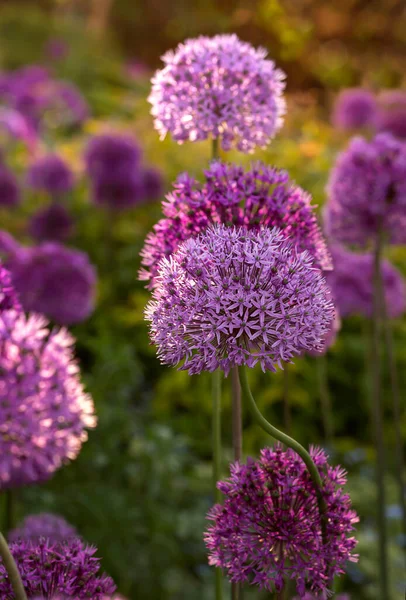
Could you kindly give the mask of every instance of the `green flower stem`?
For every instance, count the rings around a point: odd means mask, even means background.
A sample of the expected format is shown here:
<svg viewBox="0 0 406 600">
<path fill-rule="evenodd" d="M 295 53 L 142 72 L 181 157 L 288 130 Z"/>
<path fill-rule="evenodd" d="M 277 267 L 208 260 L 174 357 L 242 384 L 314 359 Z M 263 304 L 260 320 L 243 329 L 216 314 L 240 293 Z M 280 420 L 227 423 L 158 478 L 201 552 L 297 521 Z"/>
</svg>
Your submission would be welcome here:
<svg viewBox="0 0 406 600">
<path fill-rule="evenodd" d="M 212 373 L 212 424 L 213 446 L 213 490 L 216 503 L 221 503 L 222 497 L 220 490 L 217 487 L 217 483 L 221 478 L 221 389 L 222 371 L 218 369 Z M 221 569 L 216 568 L 215 573 L 215 600 L 222 600 L 222 574 Z"/>
<path fill-rule="evenodd" d="M 241 389 L 237 367 L 233 367 L 231 371 L 231 386 L 232 408 L 232 428 L 233 450 L 233 455 L 234 461 L 240 461 L 242 457 L 242 442 L 243 438 L 242 427 L 242 414 Z M 231 588 L 231 596 L 232 600 L 241 600 L 242 592 L 240 584 L 236 583 L 232 583 Z"/>
<path fill-rule="evenodd" d="M 323 425 L 325 440 L 329 447 L 332 447 L 334 436 L 334 428 L 330 393 L 328 384 L 327 361 L 326 356 L 323 355 L 316 358 L 316 365 L 318 380 L 320 400 L 322 421 Z"/>
<path fill-rule="evenodd" d="M 376 459 L 377 510 L 378 537 L 379 553 L 379 570 L 380 600 L 389 600 L 388 560 L 387 537 L 385 510 L 386 504 L 385 479 L 385 456 L 383 426 L 382 389 L 380 357 L 381 327 L 381 305 L 380 298 L 381 276 L 381 265 L 383 246 L 383 238 L 382 231 L 378 231 L 374 251 L 373 274 L 373 329 L 371 353 L 371 374 L 372 410 Z"/>
<path fill-rule="evenodd" d="M 15 596 L 15 600 L 27 600 L 27 596 L 25 592 L 23 584 L 16 564 L 7 544 L 6 540 L 0 532 L 0 555 L 2 559 L 9 577 L 10 582 Z"/>
<path fill-rule="evenodd" d="M 219 138 L 213 138 L 212 141 L 212 160 L 218 159 L 219 157 Z"/>
<path fill-rule="evenodd" d="M 321 520 L 323 537 L 325 540 L 325 516 L 326 508 L 324 500 L 322 496 L 322 481 L 319 472 L 310 455 L 302 445 L 292 438 L 279 430 L 269 423 L 262 415 L 257 406 L 253 397 L 249 386 L 246 367 L 242 366 L 239 369 L 240 380 L 243 394 L 247 402 L 253 417 L 260 427 L 272 437 L 293 450 L 301 457 L 307 468 L 314 484 Z"/>
</svg>

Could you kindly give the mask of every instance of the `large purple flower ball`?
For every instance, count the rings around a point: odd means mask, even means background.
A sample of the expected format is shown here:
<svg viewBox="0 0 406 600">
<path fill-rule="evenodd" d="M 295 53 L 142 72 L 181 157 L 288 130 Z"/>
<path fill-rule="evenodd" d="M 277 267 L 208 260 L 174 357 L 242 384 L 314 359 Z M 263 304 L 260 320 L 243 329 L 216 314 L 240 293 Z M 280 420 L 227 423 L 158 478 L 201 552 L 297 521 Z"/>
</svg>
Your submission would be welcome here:
<svg viewBox="0 0 406 600">
<path fill-rule="evenodd" d="M 42 538 L 46 538 L 53 542 L 62 542 L 74 538 L 79 539 L 78 532 L 61 516 L 49 513 L 41 513 L 27 516 L 19 526 L 8 533 L 8 542 L 14 542 L 22 539 L 28 541 L 37 542 Z"/>
<path fill-rule="evenodd" d="M 48 154 L 36 160 L 30 167 L 27 174 L 27 182 L 29 186 L 35 190 L 45 192 L 54 197 L 64 194 L 72 190 L 74 183 L 73 173 L 70 168 L 62 158 L 56 154 Z"/>
<path fill-rule="evenodd" d="M 355 129 L 368 126 L 371 127 L 375 125 L 377 118 L 378 109 L 376 97 L 372 92 L 362 88 L 345 89 L 340 93 L 335 102 L 332 119 L 334 124 L 337 128 L 345 130 L 350 129 Z"/>
<path fill-rule="evenodd" d="M 79 369 L 73 357 L 73 339 L 65 329 L 50 331 L 44 317 L 33 315 L 26 317 L 24 313 L 8 310 L 0 315 L 0 366 L 2 374 L 0 384 L 0 490 L 47 480 L 65 463 L 76 458 L 87 436 L 86 429 L 96 426 L 93 401 L 84 391 L 79 378 Z"/>
<path fill-rule="evenodd" d="M 220 369 L 228 373 L 231 367 L 245 364 L 252 367 L 259 362 L 263 370 L 275 370 L 276 365 L 306 351 L 322 349 L 324 337 L 329 329 L 334 313 L 328 288 L 319 270 L 314 268 L 309 254 L 296 249 L 279 230 L 264 229 L 255 231 L 223 226 L 214 226 L 196 238 L 191 238 L 182 244 L 170 259 L 162 259 L 152 301 L 147 305 L 146 318 L 150 323 L 151 339 L 158 347 L 158 355 L 163 363 L 171 365 L 182 363 L 181 368 L 192 374 Z"/>
<path fill-rule="evenodd" d="M 151 112 L 155 119 L 155 127 L 163 138 L 169 132 L 178 143 L 203 140 L 209 138 L 219 138 L 224 151 L 235 147 L 244 152 L 252 152 L 256 146 L 264 147 L 268 144 L 282 124 L 282 118 L 285 112 L 285 102 L 282 96 L 285 76 L 281 70 L 275 68 L 274 62 L 266 59 L 267 52 L 263 49 L 254 49 L 250 44 L 240 41 L 236 35 L 218 35 L 211 38 L 203 37 L 188 40 L 163 56 L 164 68 L 156 72 L 152 80 L 152 89 L 149 99 L 152 106 Z"/>
<path fill-rule="evenodd" d="M 149 287 L 153 289 L 160 261 L 164 257 L 168 257 L 176 250 L 180 243 L 204 231 L 211 225 L 217 223 L 234 226 L 242 226 L 251 230 L 258 230 L 262 227 L 277 227 L 296 244 L 299 250 L 307 250 L 313 257 L 317 266 L 327 270 L 332 266 L 323 236 L 319 227 L 310 195 L 291 181 L 287 173 L 261 163 L 255 163 L 246 172 L 242 167 L 214 161 L 206 172 L 203 184 L 186 174 L 181 175 L 174 184 L 174 188 L 163 203 L 164 218 L 155 225 L 153 232 L 149 234 L 142 252 L 142 268 L 140 278 L 149 282 Z"/>
<path fill-rule="evenodd" d="M 95 135 L 89 142 L 85 152 L 85 160 L 87 172 L 90 178 L 94 181 L 102 178 L 106 179 L 110 177 L 118 179 L 124 175 L 127 177 L 129 173 L 138 168 L 141 156 L 141 149 L 132 137 L 127 135 L 114 133 Z"/>
<path fill-rule="evenodd" d="M 351 534 L 358 519 L 356 513 L 352 510 L 349 496 L 342 490 L 346 480 L 345 472 L 339 467 L 332 467 L 328 464 L 326 455 L 321 449 L 311 449 L 312 458 L 318 469 L 323 483 L 322 492 L 326 507 L 326 544 L 323 544 L 321 523 L 315 488 L 308 471 L 301 458 L 291 450 L 283 450 L 281 446 L 262 450 L 258 461 L 249 458 L 246 465 L 237 463 L 231 465 L 231 477 L 217 484 L 224 497 L 223 504 L 214 505 L 207 518 L 212 522 L 204 538 L 209 554 L 209 563 L 224 570 L 232 582 L 250 583 L 273 593 L 281 591 L 289 581 L 295 584 L 297 593 L 302 600 L 311 592 L 319 598 L 325 598 L 332 579 L 345 571 L 346 563 L 358 559 L 353 553 L 356 541 Z"/>
<path fill-rule="evenodd" d="M 389 134 L 378 134 L 373 140 L 369 141 L 359 137 L 353 139 L 347 150 L 340 154 L 332 171 L 327 189 L 329 198 L 325 208 L 325 224 L 326 232 L 333 241 L 350 244 L 362 247 L 375 240 L 379 231 L 383 230 L 388 242 L 392 244 L 406 244 L 406 145 Z"/>
</svg>

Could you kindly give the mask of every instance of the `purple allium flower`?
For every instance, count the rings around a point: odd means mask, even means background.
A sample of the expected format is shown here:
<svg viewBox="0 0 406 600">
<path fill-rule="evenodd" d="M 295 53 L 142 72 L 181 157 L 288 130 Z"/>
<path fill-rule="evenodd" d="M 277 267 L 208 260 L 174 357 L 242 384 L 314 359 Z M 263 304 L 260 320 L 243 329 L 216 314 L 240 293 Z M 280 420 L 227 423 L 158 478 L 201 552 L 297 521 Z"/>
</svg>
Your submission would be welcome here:
<svg viewBox="0 0 406 600">
<path fill-rule="evenodd" d="M 21 540 L 10 545 L 10 550 L 15 560 L 20 573 L 24 587 L 29 598 L 37 596 L 46 600 L 63 599 L 79 600 L 83 599 L 102 600 L 107 595 L 113 594 L 116 587 L 112 579 L 104 574 L 99 575 L 100 560 L 94 556 L 97 548 L 85 545 L 79 540 L 73 539 L 65 543 L 53 543 L 48 540 L 43 539 L 37 542 Z M 0 592 L 2 600 L 14 600 L 14 594 L 5 567 L 0 562 Z"/>
<path fill-rule="evenodd" d="M 19 186 L 16 178 L 12 171 L 7 168 L 4 164 L 0 164 L 0 206 L 7 207 L 14 207 L 20 203 L 21 196 Z"/>
<path fill-rule="evenodd" d="M 145 192 L 142 179 L 138 170 L 129 172 L 120 176 L 107 173 L 105 177 L 99 177 L 91 184 L 92 195 L 92 199 L 95 204 L 106 207 L 112 210 L 117 211 L 128 209 L 136 205 L 145 200 Z"/>
<path fill-rule="evenodd" d="M 11 136 L 16 139 L 20 139 L 26 144 L 30 151 L 33 151 L 38 141 L 38 137 L 35 131 L 31 126 L 27 119 L 20 113 L 16 110 L 10 108 L 0 107 L 0 127 L 4 130 Z"/>
<path fill-rule="evenodd" d="M 247 364 L 250 368 L 259 362 L 262 368 L 274 371 L 276 366 L 305 351 L 322 348 L 322 341 L 330 326 L 334 313 L 327 286 L 319 270 L 313 267 L 310 255 L 306 252 L 300 253 L 277 228 L 252 231 L 220 225 L 212 227 L 196 238 L 191 238 L 182 244 L 171 258 L 162 260 L 152 301 L 147 306 L 146 317 L 151 323 L 151 339 L 158 347 L 158 355 L 163 363 L 175 365 L 184 360 L 181 368 L 193 374 L 222 368 L 227 374 L 232 366 Z"/>
<path fill-rule="evenodd" d="M 65 241 L 71 236 L 73 229 L 73 220 L 64 205 L 55 202 L 37 212 L 31 219 L 29 225 L 29 231 L 32 237 L 39 241 Z"/>
<path fill-rule="evenodd" d="M 382 93 L 379 98 L 380 102 L 380 109 L 377 126 L 378 130 L 388 132 L 395 136 L 404 140 L 406 139 L 406 91 L 398 90 L 393 90 Z"/>
<path fill-rule="evenodd" d="M 326 506 L 326 545 L 323 544 L 320 517 L 314 485 L 307 469 L 301 458 L 290 449 L 284 451 L 280 445 L 262 450 L 258 461 L 249 458 L 246 465 L 237 463 L 231 465 L 231 477 L 217 484 L 219 489 L 224 495 L 224 502 L 213 507 L 207 516 L 213 523 L 208 529 L 204 539 L 209 552 L 209 563 L 225 570 L 231 582 L 251 583 L 271 592 L 280 591 L 288 581 L 294 581 L 300 598 L 304 599 L 307 592 L 312 592 L 325 599 L 334 576 L 344 573 L 347 561 L 356 561 L 358 557 L 352 553 L 357 542 L 351 535 L 358 517 L 352 509 L 349 496 L 342 490 L 347 477 L 342 467 L 331 467 L 323 450 L 312 448 L 310 453 L 319 470 L 323 485 L 323 494 Z"/>
<path fill-rule="evenodd" d="M 141 254 L 143 268 L 140 272 L 140 278 L 149 282 L 149 288 L 154 287 L 159 263 L 163 257 L 169 257 L 183 241 L 202 232 L 214 223 L 222 223 L 226 225 L 243 226 L 249 229 L 257 230 L 263 227 L 277 227 L 298 246 L 299 250 L 308 250 L 318 266 L 326 270 L 331 269 L 331 262 L 322 233 L 318 225 L 310 195 L 290 181 L 287 172 L 255 162 L 247 172 L 240 166 L 214 161 L 205 173 L 205 182 L 201 184 L 187 174 L 182 174 L 174 184 L 174 191 L 168 195 L 163 205 L 164 218 L 155 225 L 153 232 L 149 234 Z"/>
<path fill-rule="evenodd" d="M 10 274 L 8 270 L 4 268 L 0 261 L 0 314 L 8 310 L 13 310 L 17 311 L 22 310 L 14 288 L 12 284 Z"/>
<path fill-rule="evenodd" d="M 92 399 L 84 391 L 79 378 L 79 369 L 73 358 L 73 339 L 65 329 L 49 331 L 45 318 L 35 315 L 26 317 L 24 313 L 8 310 L 0 315 L 0 367 L 2 372 L 0 391 L 0 489 L 5 489 L 48 480 L 64 463 L 76 458 L 87 437 L 86 428 L 94 427 L 96 423 Z"/>
<path fill-rule="evenodd" d="M 6 263 L 10 270 L 15 287 L 19 295 L 23 308 L 27 311 L 37 312 L 45 315 L 59 324 L 67 325 L 80 322 L 88 318 L 94 309 L 96 278 L 95 270 L 85 253 L 65 247 L 57 243 L 46 242 L 37 246 L 28 248 L 19 247 L 10 255 Z"/>
<path fill-rule="evenodd" d="M 351 252 L 335 244 L 331 248 L 334 264 L 334 270 L 326 274 L 327 280 L 332 292 L 334 300 L 340 314 L 344 318 L 351 315 L 358 314 L 371 317 L 373 313 L 373 255 L 364 253 L 360 254 Z M 392 318 L 400 317 L 406 311 L 406 287 L 405 282 L 401 274 L 388 260 L 383 260 L 381 269 L 388 315 Z"/>
<path fill-rule="evenodd" d="M 332 120 L 334 125 L 338 128 L 344 130 L 361 128 L 367 126 L 375 126 L 378 108 L 376 99 L 373 93 L 363 88 L 354 88 L 342 91 L 337 98 L 334 107 Z"/>
<path fill-rule="evenodd" d="M 163 191 L 163 180 L 162 173 L 157 169 L 153 167 L 146 167 L 142 169 L 142 173 L 141 175 L 144 199 L 147 200 L 157 200 L 162 197 Z"/>
<path fill-rule="evenodd" d="M 375 239 L 378 229 L 382 227 L 390 244 L 406 244 L 406 145 L 388 134 L 378 134 L 373 140 L 369 141 L 359 137 L 352 140 L 347 150 L 340 154 L 330 176 L 328 187 L 329 200 L 325 207 L 325 223 L 326 231 L 333 241 L 357 245 L 363 247 Z"/>
<path fill-rule="evenodd" d="M 321 351 L 312 351 L 308 352 L 309 356 L 318 357 L 326 354 L 330 347 L 335 343 L 337 335 L 341 328 L 341 320 L 339 314 L 337 310 L 335 310 L 335 314 L 329 330 L 326 334 L 323 341 L 323 347 Z"/>
<path fill-rule="evenodd" d="M 169 132 L 177 142 L 196 141 L 212 138 L 220 138 L 223 150 L 228 150 L 234 146 L 244 152 L 252 152 L 256 146 L 264 147 L 268 144 L 282 124 L 285 111 L 285 102 L 283 96 L 285 74 L 275 67 L 274 62 L 266 59 L 267 52 L 263 48 L 254 49 L 250 44 L 240 41 L 236 35 L 218 35 L 211 38 L 203 37 L 188 40 L 163 56 L 164 68 L 156 72 L 152 80 L 152 91 L 149 97 L 152 108 L 151 112 L 155 119 L 155 127 L 163 138 Z"/>
<path fill-rule="evenodd" d="M 78 539 L 79 536 L 75 528 L 70 525 L 63 517 L 49 513 L 42 513 L 34 515 L 29 515 L 23 521 L 20 526 L 11 531 L 8 536 L 8 542 L 14 542 L 22 539 L 27 541 L 38 542 L 40 538 L 46 538 L 53 542 L 60 542 L 74 538 Z"/>
<path fill-rule="evenodd" d="M 73 173 L 68 165 L 61 157 L 56 154 L 48 154 L 38 159 L 30 165 L 27 175 L 27 182 L 33 189 L 46 192 L 53 197 L 66 193 L 72 190 L 74 183 Z"/>
<path fill-rule="evenodd" d="M 51 111 L 56 117 L 57 123 L 69 126 L 77 126 L 83 123 L 90 116 L 90 109 L 88 104 L 78 88 L 71 83 L 63 81 L 57 81 L 50 88 L 48 92 L 47 105 L 47 110 Z"/>
<path fill-rule="evenodd" d="M 130 135 L 116 134 L 104 134 L 93 137 L 88 144 L 85 154 L 85 161 L 88 174 L 93 181 L 102 178 L 106 178 L 119 179 L 123 176 L 127 178 L 130 173 L 139 167 L 141 152 L 140 148 Z"/>
</svg>

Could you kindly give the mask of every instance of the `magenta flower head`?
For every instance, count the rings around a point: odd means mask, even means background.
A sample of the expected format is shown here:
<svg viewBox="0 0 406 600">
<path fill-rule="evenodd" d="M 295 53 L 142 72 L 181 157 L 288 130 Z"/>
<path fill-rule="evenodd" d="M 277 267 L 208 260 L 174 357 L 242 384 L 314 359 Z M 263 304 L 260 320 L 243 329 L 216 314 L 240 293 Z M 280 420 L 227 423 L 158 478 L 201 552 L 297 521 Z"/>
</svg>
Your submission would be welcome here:
<svg viewBox="0 0 406 600">
<path fill-rule="evenodd" d="M 20 526 L 11 531 L 8 536 L 8 542 L 14 542 L 22 539 L 28 541 L 37 542 L 42 538 L 46 538 L 53 542 L 60 542 L 74 538 L 78 539 L 79 536 L 75 528 L 70 525 L 65 519 L 57 515 L 46 513 L 39 513 L 41 514 L 31 515 L 26 517 Z"/>
<path fill-rule="evenodd" d="M 359 137 L 352 140 L 347 150 L 340 154 L 331 173 L 327 189 L 329 200 L 325 207 L 325 224 L 326 232 L 333 241 L 351 244 L 362 247 L 375 239 L 381 227 L 385 233 L 388 243 L 395 244 L 406 244 L 406 145 L 389 134 L 378 134 L 373 140 L 369 141 Z"/>
<path fill-rule="evenodd" d="M 373 314 L 373 256 L 370 254 L 350 252 L 342 247 L 335 245 L 331 247 L 334 264 L 334 270 L 326 274 L 327 280 L 332 292 L 335 303 L 341 316 L 345 317 L 357 314 L 371 318 Z M 402 274 L 387 260 L 383 260 L 381 266 L 381 272 L 388 316 L 392 318 L 397 318 L 403 315 L 406 309 L 406 286 Z"/>
<path fill-rule="evenodd" d="M 71 236 L 74 226 L 72 218 L 64 205 L 57 202 L 55 202 L 40 210 L 31 217 L 29 224 L 29 232 L 32 237 L 39 242 L 46 241 L 53 241 L 62 242 L 66 240 Z"/>
<path fill-rule="evenodd" d="M 169 257 L 176 249 L 180 243 L 202 232 L 212 224 L 221 223 L 227 225 L 242 226 L 250 230 L 258 230 L 262 227 L 277 227 L 296 244 L 299 250 L 307 250 L 320 268 L 327 270 L 331 267 L 331 261 L 323 236 L 319 227 L 309 194 L 291 182 L 287 173 L 261 163 L 254 163 L 248 171 L 239 166 L 214 161 L 205 173 L 205 180 L 202 184 L 187 174 L 182 174 L 175 183 L 173 192 L 169 194 L 163 205 L 164 218 L 160 220 L 148 236 L 141 254 L 143 268 L 140 273 L 140 279 L 148 281 L 151 290 L 154 286 L 159 263 L 163 257 Z"/>
<path fill-rule="evenodd" d="M 264 147 L 268 144 L 282 124 L 285 111 L 285 102 L 282 96 L 285 76 L 281 70 L 275 68 L 274 62 L 266 59 L 267 52 L 263 49 L 254 49 L 250 44 L 240 41 L 236 35 L 218 35 L 211 38 L 203 37 L 188 40 L 163 56 L 164 68 L 156 72 L 152 80 L 152 89 L 149 99 L 152 106 L 151 112 L 155 119 L 155 127 L 163 138 L 169 132 L 177 142 L 198 141 L 210 138 L 219 138 L 223 149 L 228 150 L 235 147 L 244 152 L 252 152 L 256 146 Z"/>
<path fill-rule="evenodd" d="M 18 247 L 9 257 L 6 264 L 10 270 L 13 282 L 25 310 L 43 314 L 57 323 L 64 325 L 68 325 L 80 322 L 89 317 L 94 309 L 95 300 L 96 272 L 85 253 L 67 248 L 58 243 L 46 242 L 37 246 L 28 248 Z"/>
<path fill-rule="evenodd" d="M 36 160 L 30 167 L 27 174 L 27 182 L 29 186 L 35 190 L 48 193 L 53 198 L 71 191 L 74 184 L 73 174 L 70 168 L 62 158 L 56 154 L 48 154 Z"/>
<path fill-rule="evenodd" d="M 127 177 L 130 172 L 136 170 L 139 166 L 141 155 L 141 149 L 131 136 L 120 134 L 104 134 L 93 137 L 90 141 L 85 152 L 85 160 L 87 172 L 89 176 L 93 181 L 102 178 L 114 177 L 118 179 L 123 176 Z"/>
<path fill-rule="evenodd" d="M 227 374 L 232 366 L 246 365 L 252 367 L 259 362 L 263 370 L 275 371 L 275 366 L 305 351 L 322 348 L 322 342 L 335 314 L 327 286 L 319 270 L 313 267 L 310 255 L 306 252 L 299 252 L 276 228 L 272 230 L 247 231 L 243 228 L 216 226 L 207 230 L 202 234 L 183 243 L 171 258 L 162 260 L 152 301 L 147 305 L 146 318 L 150 323 L 151 339 L 158 347 L 158 355 L 163 363 L 173 365 L 183 362 L 181 368 L 193 374 L 220 368 Z"/>
<path fill-rule="evenodd" d="M 403 140 L 406 140 L 406 91 L 398 90 L 391 90 L 383 93 L 379 96 L 380 104 L 380 109 L 378 119 L 377 127 L 379 131 L 385 131 Z"/>
<path fill-rule="evenodd" d="M 223 505 L 216 504 L 207 515 L 212 524 L 206 532 L 205 539 L 211 565 L 224 569 L 232 582 L 250 583 L 270 592 L 280 592 L 289 581 L 294 582 L 300 599 L 307 598 L 306 593 L 312 592 L 319 598 L 326 599 L 329 587 L 334 576 L 344 573 L 347 561 L 356 561 L 357 557 L 352 553 L 357 542 L 351 535 L 358 517 L 351 508 L 350 497 L 342 490 L 347 478 L 341 467 L 331 467 L 323 450 L 314 448 L 309 452 L 319 471 L 323 485 L 323 494 L 326 507 L 326 543 L 323 545 L 320 517 L 314 485 L 308 471 L 300 457 L 290 449 L 285 450 L 280 445 L 262 450 L 258 462 L 248 458 L 247 464 L 232 463 L 230 478 L 217 484 L 224 497 Z"/>
<path fill-rule="evenodd" d="M 65 463 L 76 458 L 87 437 L 86 429 L 96 426 L 93 401 L 84 391 L 79 378 L 79 369 L 73 358 L 73 339 L 65 329 L 49 331 L 45 318 L 35 315 L 26 317 L 23 313 L 10 310 L 3 312 L 0 318 L 0 367 L 2 372 L 0 391 L 0 489 L 3 490 L 27 484 L 46 481 Z"/>
<path fill-rule="evenodd" d="M 4 164 L 0 164 L 0 207 L 13 207 L 17 206 L 20 202 L 21 198 L 20 189 L 16 178 L 12 171 L 7 168 Z"/>
<path fill-rule="evenodd" d="M 38 597 L 46 600 L 63 599 L 81 600 L 82 599 L 102 600 L 107 596 L 114 594 L 116 587 L 112 579 L 104 574 L 99 574 L 100 560 L 95 557 L 96 548 L 84 545 L 80 540 L 72 539 L 64 543 L 55 543 L 43 539 L 37 542 L 21 540 L 10 545 L 10 549 L 20 573 L 28 598 Z M 0 561 L 0 595 L 3 600 L 13 600 L 14 596 L 10 582 L 4 565 Z"/>
<path fill-rule="evenodd" d="M 20 303 L 11 280 L 10 274 L 8 270 L 4 268 L 0 261 L 0 316 L 4 311 L 11 310 L 20 311 L 21 309 Z"/>
<path fill-rule="evenodd" d="M 373 93 L 363 88 L 354 88 L 342 91 L 337 98 L 334 107 L 332 120 L 334 126 L 340 129 L 347 130 L 355 129 L 363 127 L 374 127 L 377 117 L 378 108 L 376 99 Z"/>
</svg>

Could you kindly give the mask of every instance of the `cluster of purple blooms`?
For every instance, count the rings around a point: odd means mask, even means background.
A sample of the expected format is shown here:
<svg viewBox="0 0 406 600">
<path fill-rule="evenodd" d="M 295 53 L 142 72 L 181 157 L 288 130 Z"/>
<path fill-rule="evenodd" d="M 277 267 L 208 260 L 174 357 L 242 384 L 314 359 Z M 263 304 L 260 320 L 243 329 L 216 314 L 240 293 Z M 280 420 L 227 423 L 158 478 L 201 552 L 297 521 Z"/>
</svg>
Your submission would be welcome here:
<svg viewBox="0 0 406 600">
<path fill-rule="evenodd" d="M 259 460 L 248 459 L 246 465 L 238 463 L 231 465 L 231 477 L 217 484 L 224 497 L 223 503 L 214 505 L 208 516 L 213 523 L 206 532 L 205 539 L 209 554 L 209 563 L 225 570 L 232 582 L 254 584 L 271 592 L 280 592 L 288 581 L 294 581 L 300 598 L 306 598 L 309 591 L 319 598 L 327 598 L 329 587 L 334 576 L 344 573 L 346 561 L 358 559 L 353 553 L 356 541 L 351 535 L 358 518 L 352 509 L 349 496 L 341 489 L 346 482 L 345 473 L 341 467 L 332 467 L 328 465 L 326 453 L 319 449 L 311 449 L 311 456 L 319 471 L 322 479 L 322 494 L 326 506 L 325 519 L 325 542 L 323 543 L 322 528 L 314 484 L 303 462 L 295 452 L 277 447 L 262 449 Z"/>
<path fill-rule="evenodd" d="M 129 135 L 111 133 L 96 136 L 91 139 L 85 153 L 86 170 L 91 184 L 91 194 L 94 203 L 105 207 L 113 211 L 118 211 L 128 209 L 141 203 L 146 200 L 155 200 L 160 197 L 162 190 L 162 177 L 159 171 L 154 168 L 144 166 L 141 161 L 142 154 L 139 146 Z"/>
<path fill-rule="evenodd" d="M 31 165 L 27 174 L 27 184 L 34 190 L 48 193 L 53 199 L 57 197 L 71 191 L 74 185 L 74 179 L 73 174 L 70 168 L 60 156 L 54 153 L 49 153 L 35 160 Z"/>
<path fill-rule="evenodd" d="M 285 101 L 283 95 L 285 74 L 274 66 L 273 61 L 266 59 L 267 52 L 263 49 L 254 49 L 250 44 L 240 41 L 236 35 L 218 35 L 211 38 L 203 37 L 188 40 L 163 56 L 164 68 L 156 72 L 152 80 L 152 90 L 149 97 L 156 128 L 163 138 L 169 132 L 177 142 L 204 140 L 208 138 L 219 139 L 224 150 L 234 147 L 244 152 L 252 152 L 256 146 L 264 147 L 268 144 L 282 124 L 282 118 L 285 112 Z"/>
</svg>

